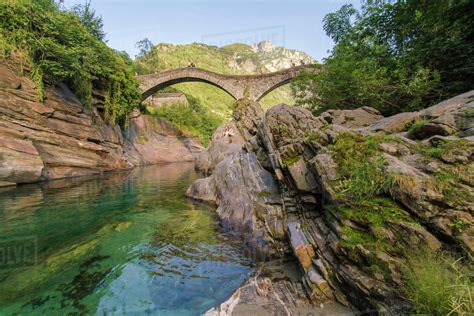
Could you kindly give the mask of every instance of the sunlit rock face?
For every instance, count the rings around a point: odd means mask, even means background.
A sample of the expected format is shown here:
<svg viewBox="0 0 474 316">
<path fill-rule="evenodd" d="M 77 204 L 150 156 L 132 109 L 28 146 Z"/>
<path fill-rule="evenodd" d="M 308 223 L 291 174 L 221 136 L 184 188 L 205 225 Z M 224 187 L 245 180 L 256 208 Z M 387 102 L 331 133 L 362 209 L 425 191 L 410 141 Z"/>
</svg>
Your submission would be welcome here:
<svg viewBox="0 0 474 316">
<path fill-rule="evenodd" d="M 252 45 L 252 49 L 259 57 L 261 63 L 268 71 L 272 72 L 293 67 L 296 65 L 307 64 L 311 64 L 316 62 L 312 57 L 305 53 L 301 51 L 293 50 L 283 47 L 279 47 L 275 46 L 269 41 L 262 41 L 262 42 Z"/>
<path fill-rule="evenodd" d="M 258 111 L 258 103 L 240 102 L 233 113 L 235 126 L 245 141 L 240 150 L 221 160 L 210 177 L 196 182 L 187 192 L 192 197 L 207 196 L 218 204 L 218 213 L 225 223 L 239 217 L 239 223 L 249 223 L 244 218 L 252 218 L 250 230 L 238 225 L 228 228 L 246 232 L 243 240 L 259 240 L 267 245 L 268 249 L 283 249 L 278 254 L 296 259 L 302 273 L 299 284 L 304 284 L 308 298 L 315 304 L 329 304 L 335 302 L 363 311 L 382 311 L 395 314 L 411 312 L 411 304 L 403 290 L 406 281 L 404 275 L 410 253 L 414 249 L 434 252 L 440 249 L 455 249 L 466 258 L 470 258 L 474 250 L 474 236 L 472 211 L 474 207 L 474 179 L 472 169 L 474 154 L 474 141 L 471 135 L 474 90 L 418 112 L 405 113 L 385 118 L 376 110 L 368 107 L 352 110 L 333 110 L 316 117 L 303 108 L 277 105 L 264 114 Z M 259 201 L 257 192 L 271 188 L 271 201 Z M 269 203 L 279 210 L 267 208 Z M 255 247 L 255 243 L 247 243 L 249 247 Z"/>
<path fill-rule="evenodd" d="M 63 84 L 53 87 L 48 85 L 45 90 L 46 98 L 44 102 L 39 102 L 35 85 L 29 78 L 20 76 L 18 65 L 1 62 L 0 70 L 0 185 L 13 185 L 17 183 L 29 183 L 44 180 L 97 174 L 108 170 L 125 169 L 140 165 L 178 161 L 193 161 L 195 156 L 202 148 L 196 140 L 188 138 L 183 139 L 178 131 L 162 120 L 142 115 L 138 112 L 131 114 L 128 129 L 123 130 L 116 124 L 107 124 L 97 110 L 101 105 L 101 99 L 94 99 L 98 106 L 90 109 L 82 105 L 75 95 Z"/>
</svg>

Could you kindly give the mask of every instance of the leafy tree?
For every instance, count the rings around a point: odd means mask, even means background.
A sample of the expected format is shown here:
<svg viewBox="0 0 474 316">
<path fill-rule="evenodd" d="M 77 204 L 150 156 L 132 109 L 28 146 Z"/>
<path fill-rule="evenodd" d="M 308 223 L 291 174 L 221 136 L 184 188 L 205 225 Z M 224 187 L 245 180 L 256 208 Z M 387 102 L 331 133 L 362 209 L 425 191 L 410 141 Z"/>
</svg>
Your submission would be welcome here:
<svg viewBox="0 0 474 316">
<path fill-rule="evenodd" d="M 353 108 L 366 105 L 378 108 L 385 116 L 404 111 L 417 110 L 431 105 L 445 98 L 468 91 L 474 87 L 474 33 L 471 23 L 474 19 L 474 2 L 467 0 L 454 1 L 446 0 L 433 1 L 421 0 L 390 1 L 376 0 L 366 0 L 359 13 L 347 4 L 336 12 L 327 15 L 324 20 L 324 30 L 336 43 L 324 66 L 318 74 L 303 74 L 293 83 L 292 88 L 299 104 L 306 105 L 317 113 L 331 108 Z"/>
<path fill-rule="evenodd" d="M 97 16 L 95 10 L 91 6 L 91 1 L 86 1 L 84 5 L 75 5 L 71 10 L 80 20 L 84 27 L 93 35 L 100 40 L 104 40 L 106 34 L 103 30 L 103 25 L 104 27 L 103 21 L 101 16 Z"/>
<path fill-rule="evenodd" d="M 327 14 L 323 20 L 323 28 L 327 33 L 335 42 L 339 42 L 339 40 L 347 34 L 352 27 L 351 19 L 357 12 L 351 4 L 347 4 L 342 6 L 339 10 L 334 13 Z"/>
<path fill-rule="evenodd" d="M 136 47 L 140 50 L 139 51 L 138 57 L 142 57 L 146 55 L 151 52 L 154 46 L 152 42 L 147 38 L 144 38 L 136 43 Z"/>
<path fill-rule="evenodd" d="M 127 114 L 140 102 L 140 93 L 138 87 L 138 83 L 134 77 L 130 60 L 110 48 L 89 31 L 75 14 L 67 11 L 60 11 L 53 1 L 41 0 L 32 0 L 12 1 L 0 1 L 0 39 L 1 51 L 4 58 L 13 55 L 29 70 L 29 74 L 37 85 L 40 100 L 44 100 L 44 81 L 52 84 L 63 82 L 67 84 L 86 106 L 91 106 L 92 91 L 96 89 L 105 93 L 105 115 L 112 122 L 126 123 Z"/>
</svg>

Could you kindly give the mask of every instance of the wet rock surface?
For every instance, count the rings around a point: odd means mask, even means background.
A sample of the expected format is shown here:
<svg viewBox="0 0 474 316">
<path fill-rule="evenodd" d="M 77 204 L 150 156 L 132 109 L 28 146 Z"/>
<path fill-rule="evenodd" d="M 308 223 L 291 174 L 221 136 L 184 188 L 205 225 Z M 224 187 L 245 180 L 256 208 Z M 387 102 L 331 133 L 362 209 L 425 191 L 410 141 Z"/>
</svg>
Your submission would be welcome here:
<svg viewBox="0 0 474 316">
<path fill-rule="evenodd" d="M 473 125 L 472 111 L 474 90 L 419 112 L 405 113 L 384 119 L 376 110 L 368 108 L 327 112 L 316 117 L 303 108 L 279 105 L 262 114 L 256 109 L 257 105 L 241 103 L 234 122 L 246 142 L 238 154 L 232 154 L 219 163 L 211 176 L 194 184 L 188 192 L 191 197 L 212 196 L 211 200 L 218 200 L 216 192 L 228 192 L 226 199 L 220 201 L 218 212 L 225 222 L 231 213 L 235 219 L 253 213 L 253 227 L 265 227 L 269 221 L 263 214 L 273 213 L 255 203 L 246 208 L 234 206 L 239 204 L 241 196 L 252 196 L 255 202 L 255 188 L 243 180 L 255 178 L 263 171 L 271 184 L 272 199 L 281 200 L 275 227 L 282 227 L 279 239 L 274 239 L 272 229 L 248 231 L 267 243 L 270 249 L 283 249 L 277 255 L 296 258 L 301 273 L 298 280 L 309 302 L 314 305 L 338 303 L 363 312 L 380 312 L 389 314 L 410 313 L 411 305 L 403 289 L 408 249 L 455 250 L 468 261 L 472 262 L 474 235 L 473 225 L 474 195 L 473 171 L 474 143 L 469 135 Z M 257 302 L 261 298 L 255 298 L 258 280 L 245 285 L 255 289 L 252 301 Z M 234 205 L 222 213 L 222 204 Z M 241 157 L 251 157 L 252 164 Z M 245 108 L 253 115 L 247 118 Z M 235 182 L 237 174 L 244 176 Z M 286 312 L 266 310 L 270 313 Z"/>
<path fill-rule="evenodd" d="M 333 315 L 355 315 L 351 310 L 339 304 L 333 304 L 335 303 L 315 305 L 309 300 L 305 292 L 304 285 L 300 282 L 299 277 L 295 272 L 297 269 L 294 262 L 287 262 L 276 261 L 268 263 L 251 277 L 235 292 L 233 296 L 219 306 L 207 312 L 205 316 L 248 315 L 259 315 L 263 316 L 272 315 L 312 315 L 316 316 Z"/>
</svg>

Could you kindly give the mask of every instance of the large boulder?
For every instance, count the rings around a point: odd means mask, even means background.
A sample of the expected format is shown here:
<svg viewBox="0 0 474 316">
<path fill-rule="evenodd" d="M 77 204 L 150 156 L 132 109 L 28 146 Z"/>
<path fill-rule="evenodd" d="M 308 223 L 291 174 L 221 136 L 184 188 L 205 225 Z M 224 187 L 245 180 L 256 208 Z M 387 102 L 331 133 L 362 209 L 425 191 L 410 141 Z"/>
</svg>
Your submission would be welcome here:
<svg viewBox="0 0 474 316">
<path fill-rule="evenodd" d="M 187 191 L 187 196 L 198 200 L 215 203 L 217 207 L 217 213 L 220 218 L 225 229 L 243 236 L 247 248 L 254 257 L 262 259 L 278 256 L 282 253 L 281 245 L 284 234 L 282 221 L 283 217 L 282 203 L 276 182 L 271 173 L 262 168 L 254 154 L 242 150 L 229 156 L 217 165 L 212 175 L 204 179 L 197 180 Z"/>
<path fill-rule="evenodd" d="M 208 174 L 212 173 L 217 164 L 233 153 L 240 151 L 245 143 L 243 138 L 235 124 L 231 122 L 223 125 L 217 128 L 213 135 L 209 146 L 198 155 L 196 159 L 196 169 Z"/>
<path fill-rule="evenodd" d="M 367 313 L 380 312 L 388 314 L 411 313 L 411 304 L 403 290 L 405 284 L 404 275 L 411 249 L 435 252 L 441 249 L 455 249 L 472 260 L 474 240 L 472 211 L 474 207 L 474 176 L 472 172 L 474 153 L 474 143 L 469 134 L 472 128 L 472 102 L 474 91 L 419 112 L 403 113 L 385 119 L 375 109 L 333 110 L 316 117 L 303 108 L 278 105 L 267 111 L 261 119 L 256 104 L 238 105 L 235 123 L 245 142 L 242 150 L 227 157 L 217 165 L 211 177 L 195 182 L 188 192 L 192 196 L 216 203 L 225 227 L 243 233 L 246 243 L 267 253 L 273 253 L 272 240 L 283 240 L 286 235 L 287 244 L 301 268 L 301 279 L 311 303 L 324 305 L 335 301 Z M 261 178 L 271 179 L 271 200 L 263 203 L 257 193 L 265 182 Z M 418 129 L 423 142 L 411 139 Z M 271 227 L 285 227 L 279 235 Z M 269 207 L 268 203 L 278 206 L 276 210 Z M 263 241 L 264 248 L 254 237 Z M 247 118 L 245 113 L 257 116 Z"/>
<path fill-rule="evenodd" d="M 183 138 L 181 132 L 159 118 L 141 114 L 138 113 L 133 117 L 130 120 L 128 129 L 124 132 L 125 136 L 125 150 L 127 159 L 135 165 L 142 165 L 171 162 L 193 161 L 202 148 L 199 148 L 200 143 L 190 138 Z"/>
<path fill-rule="evenodd" d="M 470 91 L 442 102 L 436 105 L 419 112 L 420 117 L 424 119 L 426 122 L 418 127 L 413 132 L 411 136 L 416 139 L 425 139 L 437 135 L 446 136 L 453 135 L 461 137 L 465 137 L 474 136 L 474 90 Z"/>
<path fill-rule="evenodd" d="M 349 128 L 354 128 L 365 127 L 370 125 L 384 118 L 379 111 L 375 109 L 370 107 L 365 106 L 357 109 L 347 110 L 336 110 L 334 109 L 321 113 L 320 117 L 324 119 L 327 123 L 337 125 L 343 126 Z"/>
</svg>

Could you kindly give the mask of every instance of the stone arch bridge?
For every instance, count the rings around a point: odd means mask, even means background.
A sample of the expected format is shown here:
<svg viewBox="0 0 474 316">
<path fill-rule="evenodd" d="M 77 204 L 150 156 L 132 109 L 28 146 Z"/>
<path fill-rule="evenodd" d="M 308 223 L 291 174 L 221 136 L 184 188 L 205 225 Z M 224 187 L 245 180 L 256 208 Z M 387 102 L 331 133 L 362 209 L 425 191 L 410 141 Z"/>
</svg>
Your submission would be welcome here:
<svg viewBox="0 0 474 316">
<path fill-rule="evenodd" d="M 220 88 L 237 100 L 247 97 L 254 101 L 258 101 L 273 90 L 289 82 L 302 71 L 309 71 L 313 72 L 318 69 L 315 65 L 302 65 L 283 70 L 277 72 L 259 75 L 225 75 L 202 69 L 190 67 L 170 70 L 153 74 L 137 76 L 140 83 L 140 88 L 142 92 L 142 100 L 144 100 L 158 91 L 164 88 L 178 83 L 187 82 L 204 82 Z"/>
</svg>

